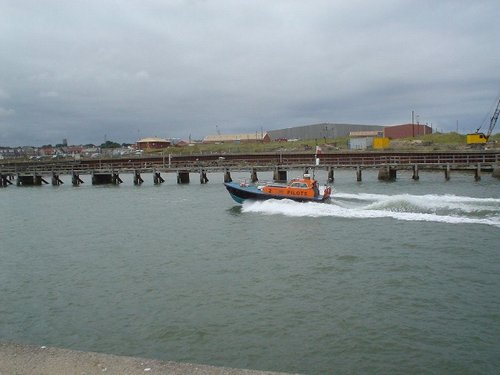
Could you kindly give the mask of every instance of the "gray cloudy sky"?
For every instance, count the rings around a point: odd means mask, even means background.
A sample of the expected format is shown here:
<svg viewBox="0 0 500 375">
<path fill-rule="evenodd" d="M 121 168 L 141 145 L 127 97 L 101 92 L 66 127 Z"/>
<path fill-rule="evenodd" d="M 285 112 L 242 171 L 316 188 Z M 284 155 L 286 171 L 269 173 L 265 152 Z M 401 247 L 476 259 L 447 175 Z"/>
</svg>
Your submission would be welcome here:
<svg viewBox="0 0 500 375">
<path fill-rule="evenodd" d="M 147 136 L 172 137 L 199 139 L 220 129 L 221 133 L 255 132 L 322 122 L 335 122 L 384 125 L 410 122 L 412 109 L 421 123 L 428 123 L 439 130 L 452 131 L 470 132 L 486 121 L 500 92 L 500 1 L 487 1 L 323 0 L 48 0 L 0 0 L 0 146 L 56 144 L 66 137 L 71 144 L 102 143 L 104 139 L 130 143 Z"/>
</svg>

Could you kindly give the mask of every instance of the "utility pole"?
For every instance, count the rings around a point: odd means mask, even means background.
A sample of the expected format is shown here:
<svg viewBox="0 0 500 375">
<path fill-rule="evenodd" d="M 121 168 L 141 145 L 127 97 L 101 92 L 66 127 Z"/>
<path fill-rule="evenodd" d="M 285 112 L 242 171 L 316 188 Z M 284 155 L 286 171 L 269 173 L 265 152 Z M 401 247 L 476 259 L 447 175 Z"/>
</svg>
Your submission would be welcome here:
<svg viewBox="0 0 500 375">
<path fill-rule="evenodd" d="M 412 134 L 413 138 L 415 136 L 414 121 L 414 110 L 412 110 Z"/>
</svg>

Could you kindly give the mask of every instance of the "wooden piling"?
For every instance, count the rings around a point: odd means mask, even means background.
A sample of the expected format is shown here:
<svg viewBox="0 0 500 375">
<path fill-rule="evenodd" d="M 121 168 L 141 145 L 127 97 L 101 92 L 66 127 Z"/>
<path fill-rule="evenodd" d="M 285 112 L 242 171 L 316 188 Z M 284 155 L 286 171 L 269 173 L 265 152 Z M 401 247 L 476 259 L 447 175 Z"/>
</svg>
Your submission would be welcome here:
<svg viewBox="0 0 500 375">
<path fill-rule="evenodd" d="M 177 183 L 180 184 L 188 184 L 190 181 L 189 171 L 178 171 L 177 174 Z"/>
<path fill-rule="evenodd" d="M 391 166 L 387 166 L 380 169 L 379 168 L 378 178 L 379 180 L 384 181 L 392 181 L 396 180 L 397 173 L 396 169 L 389 167 Z"/>
<path fill-rule="evenodd" d="M 286 182 L 287 180 L 287 171 L 285 170 L 275 169 L 273 176 L 273 180 L 276 182 Z"/>
<path fill-rule="evenodd" d="M 79 174 L 73 171 L 72 176 L 72 185 L 75 186 L 79 186 L 81 183 L 85 183 L 84 182 L 79 176 Z"/>
<path fill-rule="evenodd" d="M 500 178 L 500 166 L 494 166 L 493 169 L 492 173 L 492 177 L 499 178 Z"/>
<path fill-rule="evenodd" d="M 92 174 L 92 185 L 98 185 L 115 184 L 117 183 L 116 176 L 114 173 L 106 172 L 97 172 L 93 171 Z"/>
<path fill-rule="evenodd" d="M 481 180 L 481 165 L 482 164 L 478 163 L 476 168 L 475 171 L 475 181 L 477 181 Z"/>
<path fill-rule="evenodd" d="M 165 182 L 165 181 L 161 176 L 160 172 L 155 171 L 153 175 L 153 181 L 155 185 L 157 185 Z"/>
<path fill-rule="evenodd" d="M 18 174 L 17 177 L 17 186 L 38 186 L 42 185 L 42 182 L 46 184 L 48 184 L 48 182 L 42 178 L 43 177 L 39 175 L 35 174 L 25 175 Z"/>
<path fill-rule="evenodd" d="M 449 164 L 447 164 L 445 170 L 444 169 L 445 175 L 445 180 L 447 181 L 451 180 L 450 179 L 451 168 Z"/>
<path fill-rule="evenodd" d="M 135 170 L 134 173 L 134 181 L 133 179 L 134 185 L 141 185 L 144 181 L 141 176 L 139 170 Z"/>
<path fill-rule="evenodd" d="M 206 171 L 202 169 L 200 172 L 200 182 L 201 184 L 205 184 L 209 182 L 209 180 L 208 180 Z"/>
<path fill-rule="evenodd" d="M 356 180 L 359 182 L 363 181 L 362 180 L 362 171 L 360 166 L 358 165 L 356 168 Z"/>
<path fill-rule="evenodd" d="M 119 174 L 114 172 L 112 174 L 112 184 L 117 185 L 122 184 L 120 183 L 124 183 L 123 182 L 119 176 Z"/>
<path fill-rule="evenodd" d="M 251 178 L 251 182 L 253 183 L 258 182 L 257 171 L 256 169 L 252 169 Z"/>
<path fill-rule="evenodd" d="M 330 166 L 329 168 L 328 166 L 328 183 L 333 183 L 334 181 L 334 168 Z"/>
<path fill-rule="evenodd" d="M 53 186 L 57 186 L 64 183 L 59 177 L 59 175 L 54 172 L 52 172 L 52 180 L 51 178 L 52 184 Z"/>
<path fill-rule="evenodd" d="M 5 187 L 9 185 L 12 185 L 12 182 L 10 180 L 10 176 L 8 175 L 0 174 L 0 187 Z"/>
<path fill-rule="evenodd" d="M 416 163 L 413 167 L 413 174 L 412 179 L 416 181 L 420 180 L 419 179 L 419 173 L 418 166 Z"/>
</svg>

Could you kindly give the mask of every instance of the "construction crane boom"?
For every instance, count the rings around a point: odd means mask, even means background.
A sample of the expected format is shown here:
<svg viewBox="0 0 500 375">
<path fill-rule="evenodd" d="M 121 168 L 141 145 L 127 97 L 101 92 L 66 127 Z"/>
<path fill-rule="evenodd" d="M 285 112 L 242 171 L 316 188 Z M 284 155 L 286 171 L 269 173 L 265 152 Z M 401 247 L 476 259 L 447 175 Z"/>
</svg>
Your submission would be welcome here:
<svg viewBox="0 0 500 375">
<path fill-rule="evenodd" d="M 488 130 L 486 134 L 486 137 L 489 138 L 489 137 L 492 133 L 498 119 L 500 112 L 500 98 L 497 104 L 496 109 L 492 117 L 491 116 L 490 124 Z"/>
</svg>

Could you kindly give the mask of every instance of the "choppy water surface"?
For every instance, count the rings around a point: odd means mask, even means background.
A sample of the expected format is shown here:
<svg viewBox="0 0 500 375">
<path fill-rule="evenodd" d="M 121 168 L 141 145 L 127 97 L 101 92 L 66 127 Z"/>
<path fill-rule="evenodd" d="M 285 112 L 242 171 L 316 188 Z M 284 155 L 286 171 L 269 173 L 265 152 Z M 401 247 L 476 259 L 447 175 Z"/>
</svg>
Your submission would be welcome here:
<svg viewBox="0 0 500 375">
<path fill-rule="evenodd" d="M 210 183 L 202 186 L 194 178 L 190 185 L 178 186 L 170 174 L 163 186 L 153 186 L 151 175 L 141 187 L 132 186 L 132 176 L 122 176 L 126 183 L 118 187 L 71 186 L 67 176 L 65 185 L 23 188 L 13 186 L 0 190 L 0 284 L 0 340 L 31 343 L 83 350 L 234 367 L 314 374 L 497 374 L 500 366 L 500 182 L 487 176 L 475 183 L 471 175 L 454 174 L 448 183 L 441 174 L 421 173 L 420 183 L 401 173 L 395 183 L 378 183 L 375 172 L 364 172 L 362 183 L 356 183 L 352 171 L 337 171 L 333 205 L 303 204 L 287 201 L 270 201 L 237 205 L 222 186 L 222 175 L 209 175 Z"/>
</svg>

